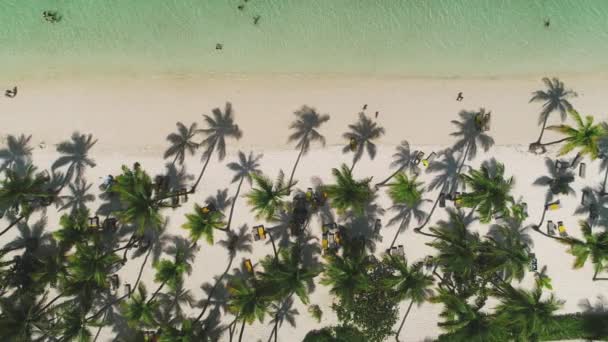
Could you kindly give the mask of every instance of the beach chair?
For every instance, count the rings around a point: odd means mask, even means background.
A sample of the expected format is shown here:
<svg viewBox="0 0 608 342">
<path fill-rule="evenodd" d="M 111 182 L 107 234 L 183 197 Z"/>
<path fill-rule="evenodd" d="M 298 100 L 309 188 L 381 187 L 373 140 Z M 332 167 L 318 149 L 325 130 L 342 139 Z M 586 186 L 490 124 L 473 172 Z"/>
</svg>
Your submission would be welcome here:
<svg viewBox="0 0 608 342">
<path fill-rule="evenodd" d="M 329 247 L 329 243 L 327 235 L 327 233 L 323 233 L 322 238 L 322 248 L 324 251 L 328 249 Z"/>
<path fill-rule="evenodd" d="M 422 163 L 425 168 L 427 167 L 433 162 L 437 155 L 435 152 L 432 152 L 427 158 L 423 159 L 422 158 Z"/>
<path fill-rule="evenodd" d="M 379 232 L 382 227 L 381 219 L 379 218 L 378 217 L 375 221 L 374 226 L 374 232 L 377 233 Z"/>
<path fill-rule="evenodd" d="M 216 208 L 214 204 L 212 203 L 207 203 L 207 205 L 201 209 L 204 214 L 206 214 L 210 212 L 216 211 Z"/>
<path fill-rule="evenodd" d="M 337 224 L 334 222 L 330 222 L 332 223 L 327 223 L 322 225 L 322 232 L 325 233 L 332 231 L 337 230 Z"/>
<path fill-rule="evenodd" d="M 453 195 L 454 206 L 457 208 L 460 208 L 462 204 L 462 200 L 461 193 L 459 192 L 455 192 Z"/>
<path fill-rule="evenodd" d="M 129 283 L 125 283 L 125 294 L 127 294 L 127 297 L 130 298 L 131 294 L 131 284 Z"/>
<path fill-rule="evenodd" d="M 264 240 L 265 240 L 266 236 L 266 233 L 264 225 L 257 225 L 252 228 L 253 230 L 253 236 L 255 241 Z"/>
<path fill-rule="evenodd" d="M 109 229 L 115 231 L 117 228 L 117 222 L 118 222 L 116 218 L 106 218 L 103 222 L 103 228 L 105 229 Z"/>
<path fill-rule="evenodd" d="M 350 138 L 349 143 L 349 147 L 351 151 L 355 151 L 357 147 L 357 140 L 354 138 Z"/>
<path fill-rule="evenodd" d="M 187 202 L 188 198 L 188 190 L 185 188 L 181 188 L 179 192 L 179 195 L 183 197 L 183 201 L 184 203 Z"/>
<path fill-rule="evenodd" d="M 339 232 L 336 232 L 332 235 L 334 235 L 334 238 L 336 246 L 337 247 L 341 246 L 342 241 L 341 236 Z"/>
<path fill-rule="evenodd" d="M 402 257 L 406 256 L 405 255 L 404 246 L 402 245 L 398 245 L 397 248 L 397 255 L 401 256 Z"/>
<path fill-rule="evenodd" d="M 579 177 L 584 178 L 585 178 L 586 172 L 586 164 L 584 163 L 580 163 L 579 170 Z"/>
<path fill-rule="evenodd" d="M 414 158 L 412 162 L 415 166 L 419 165 L 423 158 L 425 154 L 424 152 L 420 151 L 415 151 L 414 154 Z"/>
<path fill-rule="evenodd" d="M 545 208 L 550 211 L 554 211 L 560 209 L 561 207 L 560 201 L 559 200 L 546 204 Z"/>
<path fill-rule="evenodd" d="M 429 271 L 433 268 L 434 264 L 434 260 L 432 256 L 428 255 L 426 257 L 425 255 L 424 262 L 425 268 L 428 272 Z"/>
<path fill-rule="evenodd" d="M 328 233 L 327 236 L 328 244 L 329 248 L 333 249 L 337 247 L 337 244 L 335 238 L 335 234 L 333 233 Z"/>
<path fill-rule="evenodd" d="M 307 190 L 305 194 L 305 197 L 306 201 L 311 202 L 313 202 L 314 198 L 314 193 L 312 188 L 307 188 Z"/>
<path fill-rule="evenodd" d="M 556 227 L 553 221 L 552 220 L 548 220 L 547 223 L 547 234 L 551 236 L 553 236 L 555 235 Z"/>
<path fill-rule="evenodd" d="M 525 216 L 528 216 L 528 206 L 526 202 L 522 202 L 522 211 Z"/>
<path fill-rule="evenodd" d="M 113 274 L 112 276 L 111 274 L 110 281 L 111 289 L 114 291 L 118 289 L 120 284 L 119 276 L 117 274 Z"/>
<path fill-rule="evenodd" d="M 440 208 L 445 208 L 446 204 L 446 196 L 443 192 L 439 194 L 439 203 L 438 203 Z"/>
<path fill-rule="evenodd" d="M 482 123 L 483 121 L 482 127 L 482 131 L 489 131 L 490 129 L 491 117 L 491 113 L 489 112 L 490 113 L 486 113 L 484 117 Z"/>
<path fill-rule="evenodd" d="M 530 257 L 529 270 L 531 272 L 536 272 L 538 267 L 537 266 L 537 259 L 534 253 L 530 253 Z"/>
<path fill-rule="evenodd" d="M 558 221 L 558 227 L 559 235 L 562 237 L 568 237 L 567 229 L 566 228 L 563 223 L 563 221 Z"/>
<path fill-rule="evenodd" d="M 245 259 L 244 262 L 244 266 L 247 271 L 248 272 L 253 275 L 254 271 L 253 269 L 253 265 L 250 259 Z"/>
<path fill-rule="evenodd" d="M 94 229 L 98 229 L 100 228 L 99 223 L 99 217 L 97 216 L 93 216 L 95 217 L 90 217 L 88 218 L 88 222 L 89 228 Z"/>
<path fill-rule="evenodd" d="M 585 206 L 587 204 L 588 192 L 587 190 L 582 190 L 581 199 L 581 205 Z"/>
<path fill-rule="evenodd" d="M 563 172 L 567 170 L 570 166 L 570 162 L 569 164 L 568 162 L 556 159 L 555 163 L 555 167 L 558 172 Z"/>
</svg>

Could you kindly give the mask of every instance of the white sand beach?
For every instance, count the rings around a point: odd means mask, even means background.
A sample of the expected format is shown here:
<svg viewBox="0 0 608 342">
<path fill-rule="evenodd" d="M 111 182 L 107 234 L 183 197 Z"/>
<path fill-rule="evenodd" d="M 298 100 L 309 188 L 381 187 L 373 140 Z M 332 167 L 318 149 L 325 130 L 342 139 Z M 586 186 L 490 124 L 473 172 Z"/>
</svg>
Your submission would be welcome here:
<svg viewBox="0 0 608 342">
<path fill-rule="evenodd" d="M 320 130 L 328 141 L 325 147 L 316 145 L 304 156 L 296 173 L 297 188 L 306 190 L 317 176 L 324 183 L 332 182 L 331 169 L 351 161 L 352 155 L 340 152 L 345 142 L 342 135 L 356 119 L 364 104 L 368 105 L 366 112 L 371 119 L 379 111 L 377 122 L 387 130 L 378 145 L 378 154 L 373 161 L 365 155 L 354 170 L 355 178 L 372 177 L 378 182 L 393 172 L 389 167 L 395 146 L 406 139 L 412 147 L 430 153 L 450 146 L 455 139 L 449 135 L 456 128 L 449 121 L 458 119 L 458 111 L 484 108 L 492 112 L 492 126 L 489 133 L 497 143 L 486 154 L 481 151 L 469 165 L 476 167 L 489 158 L 495 158 L 506 165 L 506 175 L 515 177 L 515 198 L 523 197 L 528 204 L 530 216 L 525 225 L 538 221 L 544 204 L 545 188 L 531 185 L 536 178 L 546 174 L 545 158 L 556 158 L 556 149 L 539 156 L 529 153 L 527 147 L 539 135 L 538 116 L 540 103 L 527 103 L 533 90 L 544 88 L 539 79 L 485 79 L 475 80 L 453 79 L 389 79 L 287 76 L 278 75 L 261 77 L 212 76 L 202 79 L 157 78 L 133 80 L 55 80 L 18 82 L 19 95 L 12 99 L 0 97 L 0 134 L 32 134 L 34 164 L 47 169 L 58 156 L 54 145 L 70 137 L 73 131 L 92 134 L 98 141 L 90 153 L 98 166 L 86 171 L 86 179 L 94 184 L 95 193 L 104 176 L 118 173 L 121 165 L 139 162 L 151 176 L 164 171 L 163 153 L 168 145 L 164 138 L 175 129 L 176 122 L 203 124 L 201 116 L 229 101 L 233 105 L 236 121 L 244 135 L 239 141 L 228 140 L 228 154 L 222 163 L 214 157 L 195 195 L 179 209 L 162 211 L 169 219 L 166 234 L 187 236 L 181 226 L 195 203 L 203 204 L 206 198 L 227 187 L 229 197 L 234 194 L 237 185 L 229 183 L 234 175 L 225 165 L 234 160 L 237 151 L 262 153 L 261 171 L 274 178 L 279 170 L 290 171 L 298 152 L 287 140 L 294 111 L 306 104 L 332 117 Z M 546 265 L 557 297 L 566 301 L 562 313 L 581 311 L 580 302 L 586 300 L 596 303 L 600 295 L 608 293 L 608 282 L 592 281 L 593 270 L 590 262 L 578 270 L 572 269 L 574 257 L 566 252 L 568 248 L 530 229 L 539 268 Z M 279 342 L 301 341 L 308 331 L 338 323 L 331 309 L 332 298 L 327 287 L 318 284 L 311 296 L 311 303 L 321 305 L 324 319 L 319 324 L 308 314 L 307 307 L 295 299 L 296 327 L 285 322 L 278 332 Z M 227 251 L 218 244 L 211 246 L 201 241 L 191 275 L 186 279 L 186 286 L 197 300 L 207 296 L 200 285 L 213 284 L 214 277 L 223 273 L 228 264 Z M 573 78 L 561 77 L 579 96 L 571 101 L 579 112 L 595 116 L 596 122 L 608 119 L 605 110 L 608 79 Z M 580 201 L 582 187 L 598 185 L 602 179 L 598 161 L 585 160 L 588 166 L 586 178 L 575 178 L 576 196 L 560 197 L 564 207 L 548 214 L 547 219 L 564 222 L 571 236 L 581 237 L 577 217 L 573 214 Z M 425 303 L 420 307 L 414 307 L 401 333 L 402 341 L 415 342 L 437 337 L 442 331 L 437 325 L 441 305 Z M 411 227 L 399 236 L 396 243 L 404 245 L 408 260 L 417 260 L 434 251 L 426 244 L 431 238 L 414 233 Z M 242 196 L 236 204 L 233 228 L 258 224 Z M 263 325 L 257 322 L 245 329 L 245 341 L 266 341 L 272 330 L 269 316 Z M 255 263 L 273 251 L 269 243 L 253 242 L 253 253 L 240 253 L 231 267 L 238 268 L 244 258 L 249 258 Z M 384 225 L 374 254 L 379 255 L 390 245 L 397 228 Z M 143 256 L 128 263 L 120 272 L 122 282 L 134 283 Z M 382 188 L 378 193 L 377 203 L 386 210 L 382 220 L 387 223 L 391 216 L 389 198 Z M 197 175 L 202 165 L 199 155 L 186 159 L 187 172 Z M 147 266 L 142 279 L 149 289 L 155 288 L 153 268 Z M 55 210 L 48 210 L 48 228 L 57 229 L 59 216 Z M 320 222 L 316 218 L 308 227 L 320 238 Z M 113 333 L 108 329 L 103 329 L 99 341 L 112 341 Z M 0 238 L 0 244 L 5 244 L 17 235 L 15 230 Z M 528 288 L 533 284 L 533 276 L 530 272 L 521 285 Z M 436 210 L 432 222 L 446 217 L 444 210 Z M 223 323 L 228 324 L 235 317 L 223 311 Z M 418 180 L 427 182 L 434 176 L 423 172 Z M 434 200 L 438 193 L 429 191 L 424 197 Z M 221 231 L 216 231 L 216 241 L 226 237 Z M 463 92 L 464 101 L 456 101 L 457 92 Z M 240 194 L 246 194 L 250 187 L 246 182 Z M 555 134 L 547 131 L 545 139 L 551 140 Z M 4 79 L 0 87 L 14 86 Z M 550 124 L 559 123 L 556 115 L 551 117 Z M 400 309 L 402 315 L 408 303 L 402 302 Z M 192 308 L 192 313 L 198 313 L 200 308 Z M 486 226 L 478 230 L 484 235 Z"/>
</svg>

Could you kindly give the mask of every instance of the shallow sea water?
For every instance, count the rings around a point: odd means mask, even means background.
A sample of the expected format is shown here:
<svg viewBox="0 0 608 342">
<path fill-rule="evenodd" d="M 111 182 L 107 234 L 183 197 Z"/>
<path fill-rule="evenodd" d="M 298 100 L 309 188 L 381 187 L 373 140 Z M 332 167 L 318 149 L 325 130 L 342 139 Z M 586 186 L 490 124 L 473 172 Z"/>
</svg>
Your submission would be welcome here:
<svg viewBox="0 0 608 342">
<path fill-rule="evenodd" d="M 408 77 L 489 77 L 608 72 L 608 0 L 260 0 L 106 0 L 0 0 L 0 78 L 11 77 L 21 78 L 100 74 L 148 75 L 153 74 L 195 75 L 210 73 L 286 73 L 367 75 Z M 56 24 L 46 23 L 42 17 L 43 10 L 56 10 L 63 19 Z M 218 43 L 223 45 L 223 50 L 215 50 Z M 255 16 L 260 16 L 258 24 L 253 23 Z M 545 27 L 544 20 L 550 20 L 550 27 Z"/>
</svg>

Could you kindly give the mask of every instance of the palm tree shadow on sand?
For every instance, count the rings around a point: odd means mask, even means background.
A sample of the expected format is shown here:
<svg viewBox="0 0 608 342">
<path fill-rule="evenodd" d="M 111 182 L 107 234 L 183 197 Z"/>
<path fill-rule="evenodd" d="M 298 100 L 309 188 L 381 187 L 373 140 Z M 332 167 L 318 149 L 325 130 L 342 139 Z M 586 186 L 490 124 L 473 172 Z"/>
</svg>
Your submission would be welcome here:
<svg viewBox="0 0 608 342">
<path fill-rule="evenodd" d="M 351 239 L 362 239 L 366 248 L 373 254 L 376 250 L 376 241 L 382 241 L 382 235 L 375 228 L 376 219 L 382 217 L 385 211 L 380 205 L 375 202 L 377 196 L 375 193 L 370 202 L 366 204 L 363 215 L 358 215 L 352 211 L 348 211 L 343 218 L 347 225 L 348 234 Z"/>
<path fill-rule="evenodd" d="M 477 154 L 479 144 L 485 152 L 494 145 L 494 139 L 487 134 L 479 127 L 479 123 L 477 117 L 489 114 L 482 108 L 478 111 L 468 111 L 464 110 L 459 112 L 460 120 L 451 120 L 452 123 L 457 126 L 457 131 L 450 134 L 458 139 L 451 148 L 455 151 L 459 151 L 464 149 L 464 154 L 467 160 L 472 160 Z"/>
<path fill-rule="evenodd" d="M 0 165 L 0 173 L 15 164 L 25 165 L 31 161 L 31 158 L 33 149 L 30 145 L 31 135 L 27 136 L 22 134 L 19 136 L 8 135 L 6 138 L 6 147 L 0 150 L 0 159 L 2 162 Z"/>
</svg>

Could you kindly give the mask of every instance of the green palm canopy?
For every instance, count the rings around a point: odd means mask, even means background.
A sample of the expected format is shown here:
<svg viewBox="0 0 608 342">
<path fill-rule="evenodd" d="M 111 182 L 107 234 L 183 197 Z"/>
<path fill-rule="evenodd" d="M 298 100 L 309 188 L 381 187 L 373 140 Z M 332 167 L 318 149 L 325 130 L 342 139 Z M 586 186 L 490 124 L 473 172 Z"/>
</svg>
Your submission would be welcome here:
<svg viewBox="0 0 608 342">
<path fill-rule="evenodd" d="M 538 139 L 534 144 L 538 145 L 541 142 L 547 121 L 551 113 L 555 112 L 559 113 L 562 121 L 566 119 L 566 112 L 573 108 L 572 104 L 567 99 L 578 96 L 575 92 L 569 89 L 566 89 L 563 82 L 556 78 L 549 79 L 545 77 L 541 80 L 545 83 L 547 90 L 540 90 L 533 92 L 532 96 L 529 102 L 542 102 L 543 106 L 539 116 L 538 123 L 543 125 Z"/>
<path fill-rule="evenodd" d="M 341 214 L 345 213 L 349 209 L 359 215 L 363 215 L 366 206 L 373 198 L 373 193 L 370 187 L 371 178 L 366 178 L 362 180 L 354 180 L 352 172 L 347 165 L 343 164 L 340 169 L 331 169 L 336 182 L 335 184 L 325 186 L 324 190 L 331 202 L 333 207 Z"/>
<path fill-rule="evenodd" d="M 224 217 L 222 213 L 216 210 L 211 210 L 201 207 L 196 203 L 194 206 L 194 213 L 186 214 L 187 222 L 182 225 L 183 228 L 189 231 L 190 239 L 194 242 L 198 241 L 203 236 L 209 245 L 214 243 L 214 232 L 216 228 L 222 230 L 226 228 L 226 224 L 223 220 Z"/>
<path fill-rule="evenodd" d="M 275 216 L 285 205 L 284 197 L 289 195 L 290 192 L 284 181 L 284 175 L 282 171 L 280 171 L 276 181 L 273 183 L 271 179 L 262 174 L 254 173 L 250 174 L 253 180 L 253 187 L 250 192 L 246 194 L 247 202 L 255 213 L 258 219 L 272 220 Z"/>
<path fill-rule="evenodd" d="M 472 169 L 468 174 L 462 174 L 461 178 L 472 190 L 462 195 L 462 204 L 464 207 L 475 208 L 479 214 L 481 223 L 487 223 L 491 221 L 494 214 L 501 214 L 506 216 L 510 214 L 508 205 L 514 202 L 511 192 L 514 185 L 514 181 L 512 177 L 505 179 L 504 173 L 505 171 L 504 164 L 493 161 L 492 163 L 484 163 L 479 170 Z"/>
<path fill-rule="evenodd" d="M 608 232 L 604 230 L 598 233 L 593 234 L 592 232 L 591 225 L 586 221 L 580 221 L 580 227 L 585 241 L 572 238 L 568 239 L 570 247 L 568 252 L 574 256 L 575 256 L 574 268 L 580 268 L 584 266 L 586 262 L 590 259 L 594 268 L 594 281 L 596 278 L 598 273 L 607 269 L 608 269 Z"/>
<path fill-rule="evenodd" d="M 365 289 L 370 286 L 366 274 L 368 264 L 366 258 L 363 254 L 350 254 L 345 256 L 334 255 L 330 256 L 323 272 L 323 276 L 320 283 L 330 287 L 330 292 L 338 297 L 343 301 L 347 302 L 351 302 L 357 292 Z"/>
<path fill-rule="evenodd" d="M 584 120 L 578 112 L 572 109 L 568 111 L 569 116 L 576 122 L 576 128 L 568 125 L 550 126 L 546 129 L 554 131 L 564 134 L 566 137 L 552 143 L 565 142 L 559 151 L 559 155 L 564 155 L 575 149 L 579 149 L 578 154 L 583 156 L 587 155 L 594 159 L 598 158 L 599 154 L 599 147 L 598 140 L 607 134 L 604 128 L 601 124 L 594 124 L 593 116 L 586 116 Z"/>
</svg>

